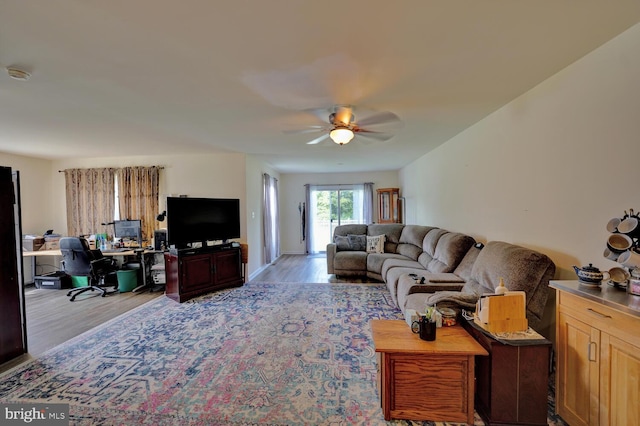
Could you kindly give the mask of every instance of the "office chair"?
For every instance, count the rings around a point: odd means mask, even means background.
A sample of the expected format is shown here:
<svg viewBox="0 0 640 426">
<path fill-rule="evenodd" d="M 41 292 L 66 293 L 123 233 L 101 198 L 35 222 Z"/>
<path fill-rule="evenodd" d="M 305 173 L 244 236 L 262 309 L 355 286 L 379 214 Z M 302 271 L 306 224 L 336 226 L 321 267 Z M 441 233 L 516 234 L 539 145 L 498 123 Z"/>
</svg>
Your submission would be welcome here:
<svg viewBox="0 0 640 426">
<path fill-rule="evenodd" d="M 74 301 L 77 295 L 90 291 L 99 291 L 103 297 L 116 291 L 107 291 L 106 287 L 112 286 L 117 287 L 116 266 L 112 259 L 103 256 L 101 250 L 91 250 L 86 239 L 75 237 L 62 237 L 59 243 L 63 258 L 63 269 L 68 275 L 75 276 L 87 277 L 88 285 L 70 290 L 66 295 L 71 297 L 69 301 Z"/>
</svg>

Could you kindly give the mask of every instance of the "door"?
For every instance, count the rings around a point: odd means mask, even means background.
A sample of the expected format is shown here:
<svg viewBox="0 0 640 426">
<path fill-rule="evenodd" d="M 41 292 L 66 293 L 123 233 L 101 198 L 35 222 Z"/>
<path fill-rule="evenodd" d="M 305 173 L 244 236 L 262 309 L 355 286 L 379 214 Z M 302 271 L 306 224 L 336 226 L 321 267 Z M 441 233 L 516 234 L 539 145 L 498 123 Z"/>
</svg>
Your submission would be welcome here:
<svg viewBox="0 0 640 426">
<path fill-rule="evenodd" d="M 309 231 L 311 253 L 319 253 L 326 252 L 326 247 L 328 243 L 332 242 L 334 230 L 338 225 L 363 223 L 364 219 L 364 211 L 363 206 L 364 190 L 355 186 L 346 185 L 337 187 L 319 187 L 311 190 L 310 197 L 310 216 Z"/>
<path fill-rule="evenodd" d="M 213 261 L 212 255 L 208 253 L 185 256 L 181 257 L 180 262 L 181 276 L 181 291 L 185 293 L 211 287 L 215 283 L 214 274 L 215 267 Z"/>
<path fill-rule="evenodd" d="M 558 348 L 558 368 L 557 411 L 561 417 L 572 425 L 588 425 L 598 421 L 598 404 L 591 403 L 598 400 L 599 372 L 599 331 L 560 310 L 557 320 L 559 325 Z"/>
<path fill-rule="evenodd" d="M 600 401 L 600 425 L 640 425 L 639 413 L 640 387 L 638 380 L 640 373 L 640 347 L 606 333 L 602 333 L 601 346 L 602 357 L 601 366 Z"/>
<path fill-rule="evenodd" d="M 241 267 L 241 259 L 240 250 L 236 249 L 231 250 L 225 250 L 212 254 L 215 267 L 215 275 L 214 277 L 216 285 L 221 285 L 227 283 L 234 283 L 242 280 Z"/>
<path fill-rule="evenodd" d="M 21 280 L 22 276 L 19 260 L 21 246 L 19 242 L 21 237 L 20 223 L 19 219 L 18 174 L 13 174 L 9 167 L 0 167 L 0 319 L 2 326 L 0 330 L 0 364 L 26 353 L 26 338 L 25 329 L 23 292 Z"/>
</svg>

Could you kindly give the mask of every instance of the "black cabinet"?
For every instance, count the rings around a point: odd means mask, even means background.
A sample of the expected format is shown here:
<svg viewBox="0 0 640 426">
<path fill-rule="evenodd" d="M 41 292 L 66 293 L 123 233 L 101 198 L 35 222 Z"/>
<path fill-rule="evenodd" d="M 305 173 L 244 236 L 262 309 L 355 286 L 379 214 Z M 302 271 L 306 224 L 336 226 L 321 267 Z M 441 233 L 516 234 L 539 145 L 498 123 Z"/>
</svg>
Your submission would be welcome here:
<svg viewBox="0 0 640 426">
<path fill-rule="evenodd" d="M 546 340 L 539 343 L 517 346 L 504 344 L 490 337 L 470 324 L 463 321 L 463 326 L 490 354 L 485 357 L 476 357 L 476 389 L 475 408 L 487 425 L 547 425 L 549 362 L 551 342 Z"/>
<path fill-rule="evenodd" d="M 231 247 L 221 248 L 211 248 L 176 251 L 165 253 L 166 295 L 176 301 L 183 302 L 199 295 L 224 288 L 243 285 L 243 280 L 241 270 L 241 253 L 240 248 Z"/>
</svg>

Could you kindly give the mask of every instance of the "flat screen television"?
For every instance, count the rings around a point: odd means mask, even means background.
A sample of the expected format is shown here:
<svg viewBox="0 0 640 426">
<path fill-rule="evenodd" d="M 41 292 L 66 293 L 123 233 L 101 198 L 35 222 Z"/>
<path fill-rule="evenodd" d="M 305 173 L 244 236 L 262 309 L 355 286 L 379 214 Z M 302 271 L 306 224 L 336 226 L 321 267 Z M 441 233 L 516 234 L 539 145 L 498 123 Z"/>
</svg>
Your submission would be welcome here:
<svg viewBox="0 0 640 426">
<path fill-rule="evenodd" d="M 208 241 L 224 241 L 235 238 L 240 238 L 240 206 L 239 199 L 205 198 L 179 197 L 168 197 L 166 210 L 167 226 L 167 243 L 178 248 L 183 248 L 193 243 L 199 242 L 204 244 Z"/>
</svg>

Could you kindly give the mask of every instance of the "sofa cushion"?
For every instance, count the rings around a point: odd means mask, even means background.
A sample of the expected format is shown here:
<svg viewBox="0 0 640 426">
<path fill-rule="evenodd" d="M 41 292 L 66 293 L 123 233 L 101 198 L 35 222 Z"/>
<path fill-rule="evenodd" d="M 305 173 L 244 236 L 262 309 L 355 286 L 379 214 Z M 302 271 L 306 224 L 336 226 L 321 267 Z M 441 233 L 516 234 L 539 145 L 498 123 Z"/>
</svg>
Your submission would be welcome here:
<svg viewBox="0 0 640 426">
<path fill-rule="evenodd" d="M 336 251 L 365 251 L 367 244 L 367 237 L 364 235 L 358 235 L 351 234 L 344 236 L 338 235 L 334 236 L 334 242 L 336 245 Z"/>
<path fill-rule="evenodd" d="M 422 270 L 424 272 L 425 270 L 419 262 L 410 259 L 401 255 L 397 255 L 400 256 L 395 258 L 390 258 L 384 261 L 384 263 L 380 272 L 386 283 L 387 280 L 387 276 L 390 270 L 394 268 L 409 268 Z"/>
<path fill-rule="evenodd" d="M 366 249 L 367 244 L 367 240 L 365 235 L 360 235 L 348 234 L 347 237 L 352 251 L 365 251 Z"/>
<path fill-rule="evenodd" d="M 384 253 L 396 253 L 396 248 L 398 244 L 401 233 L 405 225 L 401 224 L 372 224 L 368 225 L 366 233 L 369 236 L 385 235 L 385 242 Z"/>
<path fill-rule="evenodd" d="M 402 256 L 394 253 L 369 253 L 367 257 L 367 261 L 366 263 L 367 267 L 367 271 L 373 272 L 376 274 L 381 275 L 382 269 L 385 262 L 389 259 L 407 259 Z"/>
<path fill-rule="evenodd" d="M 369 253 L 384 253 L 385 234 L 381 235 L 375 236 L 366 236 L 366 251 Z"/>
<path fill-rule="evenodd" d="M 432 227 L 415 225 L 406 225 L 402 231 L 396 250 L 396 253 L 401 254 L 413 260 L 417 260 L 419 256 L 423 251 L 422 246 L 424 238 L 429 231 L 436 228 Z"/>
<path fill-rule="evenodd" d="M 485 246 L 481 243 L 476 243 L 469 249 L 453 272 L 455 274 L 461 278 L 466 282 L 471 278 L 471 272 L 474 264 L 481 249 Z"/>
<path fill-rule="evenodd" d="M 344 236 L 340 236 L 338 235 L 334 237 L 334 242 L 336 246 L 337 251 L 347 251 L 352 250 L 350 242 L 348 237 Z"/>
<path fill-rule="evenodd" d="M 452 272 L 458 265 L 470 248 L 474 245 L 475 241 L 472 237 L 459 233 L 449 232 L 444 234 L 438 239 L 434 254 L 431 261 L 427 265 L 427 269 L 432 272 Z"/>
<path fill-rule="evenodd" d="M 400 307 L 398 303 L 398 283 L 401 276 L 412 273 L 418 274 L 422 274 L 427 272 L 419 263 L 415 262 L 416 267 L 406 266 L 397 266 L 389 269 L 384 277 L 383 281 L 385 281 L 391 295 L 392 299 L 396 306 Z"/>
<path fill-rule="evenodd" d="M 367 225 L 363 224 L 349 224 L 347 225 L 341 225 L 336 227 L 334 231 L 334 238 L 336 235 L 345 236 L 350 234 L 359 235 L 367 235 Z"/>
<path fill-rule="evenodd" d="M 428 269 L 428 264 L 432 261 L 435 254 L 436 247 L 437 243 L 441 236 L 449 231 L 437 228 L 436 228 L 429 231 L 425 236 L 422 246 L 423 251 L 418 258 L 418 262 L 420 262 L 425 269 Z"/>
<path fill-rule="evenodd" d="M 334 259 L 334 268 L 338 274 L 343 271 L 353 271 L 361 274 L 366 273 L 367 265 L 367 253 L 363 251 L 342 251 L 336 253 Z"/>
<path fill-rule="evenodd" d="M 553 276 L 555 272 L 555 265 L 546 255 L 526 248 L 500 241 L 490 241 L 479 253 L 472 269 L 470 279 L 463 288 L 462 292 L 472 292 L 480 295 L 485 292 L 494 292 L 502 277 L 508 290 L 515 291 L 526 291 L 527 316 L 531 326 L 535 327 L 542 317 L 548 293 L 548 282 Z"/>
</svg>

